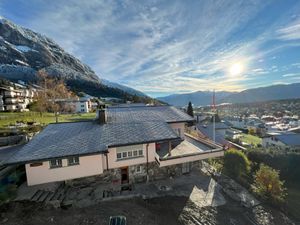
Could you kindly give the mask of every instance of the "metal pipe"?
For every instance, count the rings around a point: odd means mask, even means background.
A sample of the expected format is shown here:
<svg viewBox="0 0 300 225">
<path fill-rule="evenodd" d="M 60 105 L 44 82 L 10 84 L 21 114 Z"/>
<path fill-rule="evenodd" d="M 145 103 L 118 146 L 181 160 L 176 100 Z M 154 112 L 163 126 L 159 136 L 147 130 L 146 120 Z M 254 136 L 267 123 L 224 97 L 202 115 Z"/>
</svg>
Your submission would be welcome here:
<svg viewBox="0 0 300 225">
<path fill-rule="evenodd" d="M 108 157 L 107 153 L 105 153 L 106 159 L 107 171 L 109 168 L 108 161 Z"/>
</svg>

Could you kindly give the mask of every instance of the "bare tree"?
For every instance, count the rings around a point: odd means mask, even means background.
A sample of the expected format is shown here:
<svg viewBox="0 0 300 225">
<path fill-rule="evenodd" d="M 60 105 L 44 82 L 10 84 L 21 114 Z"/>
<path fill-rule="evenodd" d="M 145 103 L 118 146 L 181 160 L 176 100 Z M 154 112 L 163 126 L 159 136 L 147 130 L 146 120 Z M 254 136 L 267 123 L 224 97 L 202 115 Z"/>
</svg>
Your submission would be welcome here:
<svg viewBox="0 0 300 225">
<path fill-rule="evenodd" d="M 44 70 L 40 70 L 39 72 L 38 70 L 38 80 L 39 78 L 38 84 L 42 89 L 37 93 L 36 99 L 35 110 L 41 113 L 46 112 L 54 112 L 57 118 L 58 113 L 64 110 L 65 109 L 63 104 L 59 104 L 62 100 L 67 99 L 73 98 L 76 96 L 71 92 L 69 91 L 62 80 L 57 79 L 49 77 L 45 71 Z"/>
</svg>

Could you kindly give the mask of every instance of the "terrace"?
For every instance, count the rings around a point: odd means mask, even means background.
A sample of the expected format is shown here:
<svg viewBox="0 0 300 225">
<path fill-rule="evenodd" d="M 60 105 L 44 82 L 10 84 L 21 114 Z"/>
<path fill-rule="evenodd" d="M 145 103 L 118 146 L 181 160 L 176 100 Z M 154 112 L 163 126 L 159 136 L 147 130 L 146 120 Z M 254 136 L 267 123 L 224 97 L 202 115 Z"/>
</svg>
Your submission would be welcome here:
<svg viewBox="0 0 300 225">
<path fill-rule="evenodd" d="M 223 147 L 215 144 L 206 140 L 197 139 L 192 136 L 188 134 L 185 134 L 185 139 L 182 141 L 171 141 L 159 143 L 157 144 L 156 157 L 156 161 L 159 165 L 161 167 L 173 165 L 183 163 L 195 161 L 210 158 L 224 156 L 224 151 Z"/>
</svg>

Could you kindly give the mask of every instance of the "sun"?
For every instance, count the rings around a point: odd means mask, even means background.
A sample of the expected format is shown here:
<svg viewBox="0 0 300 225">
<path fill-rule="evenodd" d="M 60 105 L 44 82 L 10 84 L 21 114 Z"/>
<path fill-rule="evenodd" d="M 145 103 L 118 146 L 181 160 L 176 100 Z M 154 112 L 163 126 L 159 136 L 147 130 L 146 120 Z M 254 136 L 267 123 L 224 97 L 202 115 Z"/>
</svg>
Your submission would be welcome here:
<svg viewBox="0 0 300 225">
<path fill-rule="evenodd" d="M 229 71 L 230 75 L 238 75 L 242 73 L 243 73 L 244 69 L 244 65 L 242 63 L 238 62 L 234 63 L 230 66 L 230 67 Z"/>
</svg>

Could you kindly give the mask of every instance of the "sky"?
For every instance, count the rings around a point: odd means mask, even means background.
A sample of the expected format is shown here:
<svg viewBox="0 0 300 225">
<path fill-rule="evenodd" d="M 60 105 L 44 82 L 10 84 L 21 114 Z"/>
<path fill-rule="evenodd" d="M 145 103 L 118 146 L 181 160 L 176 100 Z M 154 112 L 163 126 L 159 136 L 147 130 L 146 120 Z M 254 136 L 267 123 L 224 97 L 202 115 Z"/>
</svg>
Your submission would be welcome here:
<svg viewBox="0 0 300 225">
<path fill-rule="evenodd" d="M 294 0 L 176 0 L 162 1 L 150 0 L 146 1 L 140 0 L 133 1 L 129 0 L 87 0 L 0 0 L 0 15 L 19 25 L 26 27 L 49 37 L 66 50 L 91 67 L 99 77 L 115 82 L 132 87 L 154 97 L 163 96 L 176 93 L 184 93 L 202 90 L 213 90 L 240 91 L 245 89 L 278 84 L 284 84 L 300 82 L 300 0 Z"/>
</svg>

